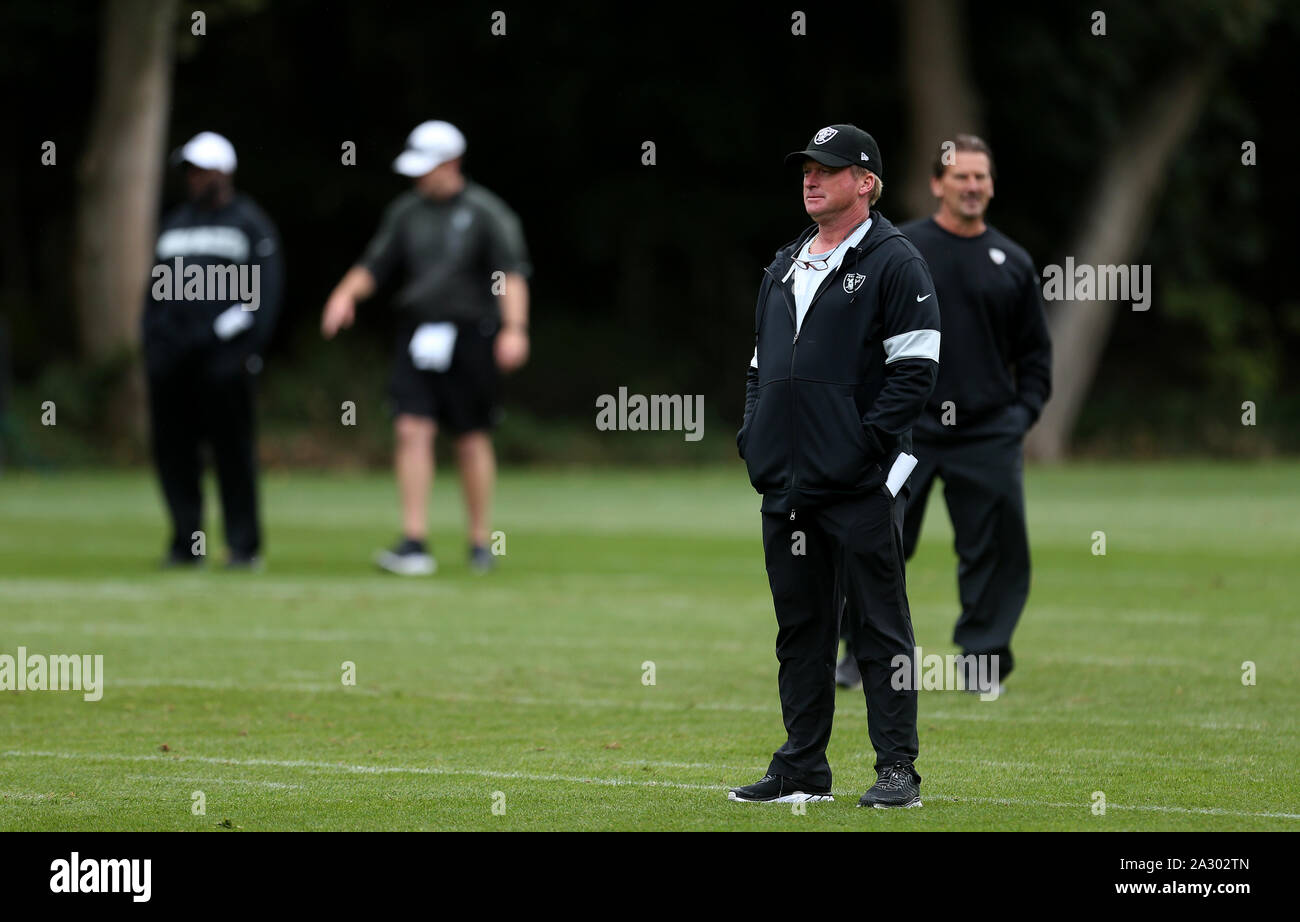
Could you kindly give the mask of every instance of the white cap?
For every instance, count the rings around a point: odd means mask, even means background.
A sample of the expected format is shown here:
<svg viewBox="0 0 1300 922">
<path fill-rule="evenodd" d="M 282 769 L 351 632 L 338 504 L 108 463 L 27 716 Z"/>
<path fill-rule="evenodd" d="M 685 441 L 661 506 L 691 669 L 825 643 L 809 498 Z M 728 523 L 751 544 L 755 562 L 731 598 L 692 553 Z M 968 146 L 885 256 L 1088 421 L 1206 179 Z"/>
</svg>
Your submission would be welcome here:
<svg viewBox="0 0 1300 922">
<path fill-rule="evenodd" d="M 237 160 L 235 150 L 231 142 L 222 135 L 207 130 L 194 136 L 172 156 L 176 163 L 189 163 L 204 169 L 216 170 L 229 175 L 235 171 Z"/>
<path fill-rule="evenodd" d="M 405 150 L 394 161 L 393 168 L 397 173 L 410 177 L 422 176 L 444 163 L 462 156 L 466 148 L 466 142 L 462 133 L 453 125 L 445 121 L 426 121 L 415 128 L 408 137 Z"/>
</svg>

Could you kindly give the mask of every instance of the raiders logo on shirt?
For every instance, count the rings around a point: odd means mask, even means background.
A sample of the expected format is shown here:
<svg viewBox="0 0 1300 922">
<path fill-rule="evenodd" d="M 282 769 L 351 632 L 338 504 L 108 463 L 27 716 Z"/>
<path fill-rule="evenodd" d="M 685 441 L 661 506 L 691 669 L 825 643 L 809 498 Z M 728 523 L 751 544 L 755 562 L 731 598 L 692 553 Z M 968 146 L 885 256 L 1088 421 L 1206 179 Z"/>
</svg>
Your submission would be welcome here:
<svg viewBox="0 0 1300 922">
<path fill-rule="evenodd" d="M 858 290 L 865 280 L 865 275 L 856 273 L 846 273 L 843 280 L 843 288 L 848 293 L 852 293 Z"/>
</svg>

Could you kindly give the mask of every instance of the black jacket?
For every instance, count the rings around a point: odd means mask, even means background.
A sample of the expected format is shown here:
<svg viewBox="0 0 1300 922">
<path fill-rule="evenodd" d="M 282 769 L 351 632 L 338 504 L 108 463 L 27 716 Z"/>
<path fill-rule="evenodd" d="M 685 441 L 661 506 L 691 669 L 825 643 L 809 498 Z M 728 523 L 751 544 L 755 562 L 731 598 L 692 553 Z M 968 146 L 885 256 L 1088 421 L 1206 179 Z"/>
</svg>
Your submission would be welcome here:
<svg viewBox="0 0 1300 922">
<path fill-rule="evenodd" d="M 155 250 L 155 271 L 162 265 L 174 276 L 175 258 L 180 257 L 185 271 L 193 265 L 206 272 L 207 266 L 257 266 L 260 302 L 253 314 L 253 326 L 223 342 L 212 327 L 217 316 L 240 300 L 237 292 L 228 291 L 226 298 L 194 300 L 155 297 L 160 287 L 157 275 L 152 273 L 146 288 L 142 321 L 144 354 L 149 374 L 164 375 L 186 366 L 201 368 L 206 374 L 220 377 L 242 373 L 249 355 L 262 353 L 268 345 L 278 317 L 284 281 L 283 265 L 277 229 L 263 211 L 246 195 L 236 192 L 230 202 L 214 210 L 187 200 L 165 216 L 161 224 Z"/>
<path fill-rule="evenodd" d="M 1051 347 L 1041 293 L 1041 280 L 1028 253 L 991 225 L 976 237 L 959 237 L 941 228 L 932 217 L 906 224 L 899 228 L 924 256 L 943 304 L 946 346 L 935 389 L 914 428 L 915 439 L 957 441 L 987 436 L 1022 435 L 1038 417 L 1051 392 Z"/>
<path fill-rule="evenodd" d="M 899 452 L 910 448 L 910 428 L 922 411 L 936 381 L 938 368 L 939 308 L 928 268 L 916 248 L 883 216 L 875 213 L 870 227 L 858 246 L 848 249 L 837 271 L 826 271 L 796 336 L 796 310 L 790 282 L 782 283 L 795 255 L 815 230 L 813 226 L 779 251 L 763 275 L 756 307 L 755 338 L 758 367 L 748 373 L 745 421 L 736 439 L 754 488 L 764 496 L 763 510 L 780 512 L 834 501 L 880 487 Z"/>
</svg>

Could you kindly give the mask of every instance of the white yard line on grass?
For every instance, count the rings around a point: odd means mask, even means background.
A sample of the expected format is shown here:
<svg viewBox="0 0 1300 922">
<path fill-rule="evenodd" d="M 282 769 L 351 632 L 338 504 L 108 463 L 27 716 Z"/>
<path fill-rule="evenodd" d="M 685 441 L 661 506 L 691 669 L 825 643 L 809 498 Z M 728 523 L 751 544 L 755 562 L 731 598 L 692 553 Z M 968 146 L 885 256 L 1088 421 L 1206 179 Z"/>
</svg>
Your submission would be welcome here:
<svg viewBox="0 0 1300 922">
<path fill-rule="evenodd" d="M 294 600 L 332 604 L 338 600 L 338 594 L 320 580 L 259 578 L 255 581 L 218 578 L 214 580 L 202 573 L 159 573 L 132 580 L 86 580 L 0 578 L 0 599 L 15 603 L 25 601 L 85 601 L 89 599 L 142 602 L 153 601 L 168 602 L 199 589 L 212 592 L 219 581 L 223 598 L 249 600 L 265 599 Z M 352 598 L 359 604 L 372 597 L 381 596 L 386 600 L 395 597 L 429 601 L 431 597 L 456 595 L 456 585 L 429 581 L 398 581 L 379 577 L 372 583 L 353 587 Z"/>
<path fill-rule="evenodd" d="M 225 784 L 263 787 L 272 789 L 301 790 L 303 785 L 281 782 L 263 781 L 227 778 L 184 776 L 175 776 L 160 774 L 145 774 L 134 773 L 123 776 L 128 779 L 135 780 L 183 782 L 210 785 L 221 785 Z"/>
<path fill-rule="evenodd" d="M 527 707 L 648 710 L 681 712 L 702 711 L 779 714 L 779 706 L 718 702 L 627 701 L 610 699 L 571 698 L 557 699 L 516 696 L 471 695 L 463 693 L 429 693 L 396 686 L 381 689 L 328 683 L 245 683 L 228 679 L 145 677 L 127 677 L 107 680 L 106 687 L 168 687 L 249 692 L 299 692 L 375 696 L 384 696 L 400 691 L 406 697 L 431 699 L 453 703 L 512 705 Z M 1057 716 L 996 711 L 986 703 L 981 703 L 979 711 L 921 711 L 920 720 L 949 720 L 978 722 L 1059 723 L 1088 726 L 1153 728 L 1158 722 L 1072 715 Z M 1179 728 L 1221 731 L 1287 731 L 1286 726 L 1188 719 L 1173 723 Z M 962 692 L 944 692 L 950 696 Z M 936 693 L 926 692 L 927 699 Z"/>
<path fill-rule="evenodd" d="M 106 680 L 106 686 L 161 688 L 171 687 L 231 691 L 340 693 L 379 696 L 386 693 L 379 690 L 357 686 L 344 686 L 340 683 L 313 683 L 305 682 L 246 685 L 227 680 L 182 678 L 138 677 Z"/>
<path fill-rule="evenodd" d="M 176 755 L 170 756 L 11 750 L 0 753 L 0 758 L 51 758 L 78 761 L 185 762 L 242 767 L 294 768 L 350 774 L 403 774 L 441 776 L 463 776 L 497 779 L 675 789 L 719 793 L 726 788 L 719 786 L 652 780 L 635 780 L 473 769 L 459 769 L 418 766 L 383 766 L 320 762 L 307 760 L 242 759 Z M 1300 820 L 1300 814 L 1268 811 L 1236 811 L 1223 808 L 1108 803 L 1107 810 L 1197 815 L 1248 817 Z M 1086 811 L 1091 809 L 1091 803 L 1054 802 L 1010 799 L 931 795 L 937 802 L 958 804 L 1007 805 Z M 851 796 L 849 791 L 839 796 Z"/>
<path fill-rule="evenodd" d="M 386 632 L 333 629 L 251 627 L 226 629 L 175 627 L 160 628 L 150 624 L 96 621 L 73 625 L 33 622 L 9 626 L 8 630 L 13 636 L 34 635 L 58 635 L 74 632 L 92 636 L 238 642 L 333 643 L 381 642 L 412 644 L 436 645 L 457 638 L 428 632 L 395 630 Z M 484 644 L 500 645 L 501 637 L 481 639 Z"/>
<path fill-rule="evenodd" d="M 1276 812 L 1252 812 L 1228 810 L 1223 808 L 1166 806 L 1162 805 L 1125 805 L 1107 801 L 1106 810 L 1153 812 L 1174 814 L 1249 817 L 1255 817 L 1300 820 L 1300 814 Z M 965 803 L 995 805 L 1010 805 L 1036 807 L 1065 808 L 1086 811 L 1091 811 L 1091 803 L 1046 802 L 1017 799 L 969 797 L 947 797 L 940 795 L 930 795 L 935 801 L 947 803 Z"/>
<path fill-rule="evenodd" d="M 339 629 L 253 627 L 249 628 L 161 627 L 146 623 L 95 621 L 75 624 L 60 624 L 49 622 L 29 622 L 7 626 L 6 630 L 13 636 L 58 636 L 73 633 L 95 637 L 119 637 L 187 641 L 193 640 L 256 644 L 265 642 L 326 644 L 375 643 L 406 647 L 417 644 L 431 647 L 453 645 L 480 646 L 494 649 L 501 646 L 504 635 L 497 633 L 469 633 L 451 630 L 441 634 L 397 628 L 386 631 Z M 529 638 L 529 646 L 547 648 L 608 650 L 618 645 L 606 638 L 552 636 Z M 682 649 L 735 653 L 741 649 L 741 645 L 730 641 L 699 642 L 683 640 L 677 641 Z M 656 639 L 656 649 L 664 649 L 665 640 Z M 634 641 L 623 641 L 624 646 L 634 646 Z"/>
<path fill-rule="evenodd" d="M 1142 611 L 1108 611 L 1097 612 L 1095 617 L 1085 617 L 1076 613 L 1067 615 L 1061 619 L 1074 622 L 1091 623 L 1103 622 L 1109 625 L 1120 623 L 1140 625 L 1152 624 L 1199 625 L 1221 625 L 1228 617 L 1234 622 L 1251 622 L 1260 623 L 1270 628 L 1281 627 L 1277 614 L 1269 612 L 1245 612 L 1228 615 L 1219 612 L 1203 611 L 1174 611 L 1164 610 Z"/>
<path fill-rule="evenodd" d="M 140 762 L 185 762 L 242 767 L 293 768 L 354 774 L 406 774 L 440 776 L 452 776 L 459 775 L 498 779 L 595 784 L 609 786 L 629 786 L 662 787 L 687 790 L 718 791 L 718 786 L 661 781 L 640 781 L 504 771 L 457 769 L 420 766 L 379 766 L 321 762 L 306 760 L 243 759 L 177 755 L 172 756 L 95 753 L 76 753 L 10 750 L 0 753 L 0 758 L 52 758 L 56 759 Z"/>
<path fill-rule="evenodd" d="M 496 648 L 502 644 L 501 634 L 449 631 L 442 633 L 396 628 L 386 631 L 346 629 L 241 627 L 223 628 L 179 626 L 160 627 L 149 623 L 102 621 L 73 624 L 59 624 L 46 621 L 15 624 L 7 628 L 11 635 L 57 636 L 74 633 L 95 637 L 116 637 L 211 641 L 253 644 L 269 642 L 304 644 L 376 643 L 407 647 L 412 645 L 437 646 L 457 645 Z M 1122 669 L 1174 669 L 1210 676 L 1223 674 L 1223 665 L 1198 659 L 1157 656 L 1070 656 L 1048 655 L 1040 658 L 1041 663 L 1057 666 L 1073 664 L 1082 666 Z M 558 649 L 611 649 L 611 641 L 605 638 L 550 636 L 528 639 L 531 646 Z M 689 641 L 690 652 L 711 651 L 733 654 L 741 651 L 743 646 L 734 642 L 720 641 L 701 643 Z M 656 640 L 656 648 L 664 650 L 665 640 Z M 693 663 L 686 667 L 691 671 L 704 671 Z"/>
</svg>

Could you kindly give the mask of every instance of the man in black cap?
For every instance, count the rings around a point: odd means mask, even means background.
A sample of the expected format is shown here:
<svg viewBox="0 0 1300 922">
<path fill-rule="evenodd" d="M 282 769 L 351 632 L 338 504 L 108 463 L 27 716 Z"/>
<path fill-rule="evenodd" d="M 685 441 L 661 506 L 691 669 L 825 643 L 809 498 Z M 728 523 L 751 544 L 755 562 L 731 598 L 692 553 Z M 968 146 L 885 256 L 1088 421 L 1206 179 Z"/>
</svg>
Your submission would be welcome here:
<svg viewBox="0 0 1300 922">
<path fill-rule="evenodd" d="M 188 199 L 163 219 L 155 250 L 155 260 L 143 313 L 143 342 L 149 389 L 153 455 L 170 515 L 172 532 L 164 563 L 171 566 L 200 564 L 207 544 L 202 530 L 201 450 L 205 444 L 211 451 L 220 491 L 230 568 L 254 568 L 260 564 L 262 539 L 258 513 L 253 381 L 275 326 L 283 284 L 283 270 L 277 228 L 248 196 L 233 190 L 236 152 L 227 138 L 212 132 L 201 132 L 177 151 L 172 160 L 184 166 Z"/>
<path fill-rule="evenodd" d="M 762 496 L 762 525 L 765 559 L 778 625 L 779 689 L 787 737 L 759 782 L 730 790 L 729 799 L 746 802 L 831 801 L 831 772 L 826 756 L 835 701 L 834 676 L 840 617 L 837 591 L 847 598 L 846 616 L 863 675 L 877 780 L 858 803 L 875 807 L 920 807 L 914 641 L 906 593 L 896 497 L 916 459 L 910 455 L 910 428 L 925 406 L 937 376 L 940 334 L 937 299 L 927 266 L 915 247 L 883 216 L 871 211 L 883 189 L 880 153 L 873 137 L 852 125 L 838 124 L 818 130 L 806 148 L 786 158 L 803 166 L 803 204 L 814 224 L 777 252 L 762 281 L 756 307 L 755 352 L 748 371 L 745 418 L 736 440 L 753 486 Z"/>
</svg>

